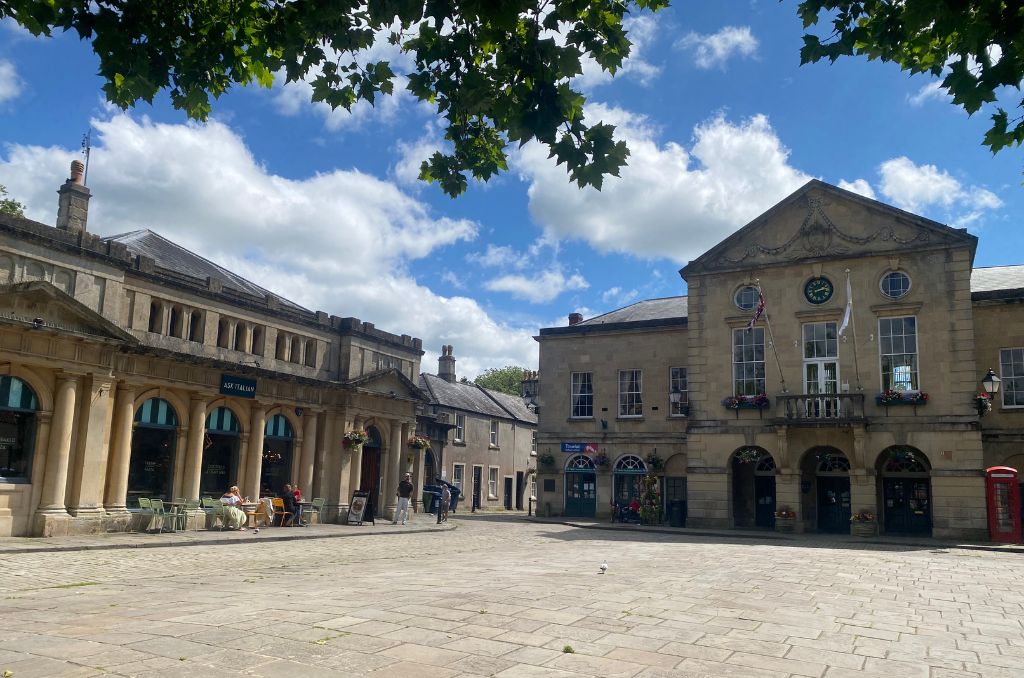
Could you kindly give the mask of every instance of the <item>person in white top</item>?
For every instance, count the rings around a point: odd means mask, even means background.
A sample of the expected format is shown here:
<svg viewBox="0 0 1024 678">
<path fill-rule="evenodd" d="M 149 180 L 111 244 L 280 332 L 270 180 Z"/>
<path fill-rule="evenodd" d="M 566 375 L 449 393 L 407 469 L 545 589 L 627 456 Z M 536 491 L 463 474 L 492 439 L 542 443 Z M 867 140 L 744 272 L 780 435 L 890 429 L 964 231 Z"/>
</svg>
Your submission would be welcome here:
<svg viewBox="0 0 1024 678">
<path fill-rule="evenodd" d="M 240 530 L 246 527 L 247 517 L 240 507 L 243 502 L 238 486 L 233 486 L 221 497 L 221 501 L 225 506 L 224 510 L 225 514 L 224 520 L 226 527 L 230 529 Z"/>
</svg>

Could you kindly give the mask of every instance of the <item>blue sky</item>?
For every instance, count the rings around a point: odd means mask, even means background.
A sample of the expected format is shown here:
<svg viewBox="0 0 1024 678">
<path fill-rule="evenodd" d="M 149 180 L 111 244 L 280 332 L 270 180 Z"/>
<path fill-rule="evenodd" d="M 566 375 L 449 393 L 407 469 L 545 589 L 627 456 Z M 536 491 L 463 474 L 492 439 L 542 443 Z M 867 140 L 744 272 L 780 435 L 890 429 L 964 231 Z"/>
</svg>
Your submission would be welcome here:
<svg viewBox="0 0 1024 678">
<path fill-rule="evenodd" d="M 1022 156 L 1016 149 L 993 156 L 979 143 L 988 125 L 987 114 L 970 117 L 950 104 L 929 76 L 910 77 L 891 65 L 858 59 L 799 67 L 802 28 L 793 2 L 763 1 L 682 3 L 656 15 L 638 14 L 628 21 L 635 52 L 614 80 L 590 65 L 576 83 L 588 96 L 587 117 L 615 123 L 632 150 L 629 166 L 600 192 L 578 190 L 535 144 L 512 154 L 510 172 L 453 200 L 414 178 L 420 161 L 439 146 L 440 130 L 433 112 L 403 93 L 372 108 L 361 105 L 351 114 L 310 104 L 306 84 L 235 90 L 216 102 L 210 124 L 190 123 L 163 98 L 125 113 L 105 105 L 92 49 L 73 35 L 38 40 L 8 22 L 0 23 L 0 183 L 27 206 L 30 218 L 54 223 L 56 195 L 86 129 L 92 129 L 90 230 L 104 235 L 148 227 L 310 308 L 371 321 L 385 330 L 422 337 L 427 352 L 422 368 L 434 372 L 440 345 L 454 344 L 460 376 L 511 363 L 536 367 L 536 329 L 564 323 L 573 310 L 592 316 L 640 299 L 685 294 L 677 269 L 813 177 L 834 183 L 950 225 L 967 228 L 980 237 L 976 266 L 1021 263 L 1022 234 L 1012 215 L 1020 211 Z M 397 73 L 409 62 L 383 44 L 376 53 L 392 59 Z"/>
</svg>

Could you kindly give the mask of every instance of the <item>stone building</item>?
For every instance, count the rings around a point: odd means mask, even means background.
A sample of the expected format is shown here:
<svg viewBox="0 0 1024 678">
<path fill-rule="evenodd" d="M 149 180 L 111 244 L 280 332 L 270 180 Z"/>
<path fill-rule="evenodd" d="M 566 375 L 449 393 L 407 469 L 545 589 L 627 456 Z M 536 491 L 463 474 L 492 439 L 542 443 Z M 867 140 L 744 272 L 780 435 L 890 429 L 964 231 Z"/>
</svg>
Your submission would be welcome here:
<svg viewBox="0 0 1024 678">
<path fill-rule="evenodd" d="M 343 513 L 355 488 L 370 491 L 380 514 L 392 510 L 399 474 L 422 463 L 406 446 L 424 396 L 415 383 L 423 351 L 420 339 L 384 332 L 368 322 L 302 308 L 146 229 L 103 239 L 87 232 L 89 191 L 82 183 L 82 165 L 76 161 L 60 192 L 57 227 L 0 214 L 0 535 L 52 535 L 112 529 L 123 526 L 136 497 L 172 499 L 218 496 L 235 483 L 250 497 L 280 492 L 284 482 L 298 483 L 307 497 L 321 497 Z M 371 441 L 350 451 L 341 445 L 346 430 L 367 429 Z"/>
<path fill-rule="evenodd" d="M 536 455 L 537 416 L 524 398 L 484 388 L 472 383 L 460 383 L 457 379 L 453 346 L 442 346 L 437 376 L 427 373 L 420 374 L 419 386 L 429 399 L 429 415 L 420 418 L 420 429 L 433 441 L 426 457 L 425 478 L 442 478 L 459 487 L 463 494 L 459 504 L 467 510 L 523 510 L 534 493 L 534 468 L 530 463 Z"/>
<path fill-rule="evenodd" d="M 681 269 L 689 296 L 644 301 L 585 321 L 574 313 L 567 327 L 540 329 L 540 461 L 539 506 L 556 514 L 604 516 L 639 493 L 639 479 L 652 470 L 657 475 L 663 509 L 680 500 L 689 527 L 772 527 L 792 511 L 795 529 L 848 533 L 853 515 L 871 513 L 881 533 L 983 538 L 987 533 L 984 468 L 1005 464 L 1024 470 L 1024 265 L 974 270 L 975 236 L 814 180 Z M 979 406 L 980 383 L 991 366 L 1004 384 L 987 417 Z"/>
</svg>

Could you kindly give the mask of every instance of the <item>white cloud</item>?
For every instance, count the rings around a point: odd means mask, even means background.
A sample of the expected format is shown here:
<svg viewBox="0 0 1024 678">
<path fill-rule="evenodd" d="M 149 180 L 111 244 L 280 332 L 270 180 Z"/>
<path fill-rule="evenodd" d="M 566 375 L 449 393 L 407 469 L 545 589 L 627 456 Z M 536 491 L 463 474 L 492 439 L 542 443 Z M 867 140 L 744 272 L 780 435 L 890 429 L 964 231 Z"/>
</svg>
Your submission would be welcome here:
<svg viewBox="0 0 1024 678">
<path fill-rule="evenodd" d="M 812 178 L 788 165 L 788 153 L 763 115 L 733 124 L 720 115 L 695 128 L 690 150 L 675 141 L 659 142 L 645 118 L 622 109 L 595 104 L 585 110 L 588 121 L 600 119 L 617 126 L 616 134 L 627 141 L 632 155 L 620 178 L 606 177 L 603 190 L 579 189 L 567 180 L 565 170 L 547 158 L 544 149 L 526 145 L 515 157 L 514 167 L 529 184 L 529 210 L 551 239 L 581 239 L 602 252 L 621 252 L 647 258 L 668 258 L 679 264 L 696 257 Z"/>
<path fill-rule="evenodd" d="M 518 251 L 510 246 L 500 246 L 488 244 L 484 252 L 472 252 L 466 255 L 467 261 L 475 263 L 484 268 L 493 268 L 522 270 L 531 264 L 532 258 L 531 253 Z"/>
<path fill-rule="evenodd" d="M 534 303 L 544 303 L 552 300 L 565 291 L 587 289 L 590 285 L 578 272 L 567 276 L 556 266 L 533 277 L 518 274 L 501 276 L 485 283 L 485 287 L 492 291 L 508 292 L 514 297 Z"/>
<path fill-rule="evenodd" d="M 607 304 L 614 304 L 619 306 L 623 306 L 632 302 L 640 295 L 637 289 L 624 290 L 620 287 L 616 286 L 604 291 L 601 296 L 602 301 Z"/>
<path fill-rule="evenodd" d="M 871 199 L 876 199 L 875 193 L 869 182 L 863 179 L 857 179 L 849 183 L 847 180 L 840 180 L 838 186 L 843 189 L 850 191 Z"/>
<path fill-rule="evenodd" d="M 22 90 L 22 84 L 21 80 L 17 74 L 14 64 L 7 60 L 0 59 L 0 105 L 17 97 Z"/>
<path fill-rule="evenodd" d="M 413 262 L 455 242 L 473 239 L 479 227 L 468 220 L 444 218 L 391 183 L 357 171 L 336 171 L 293 180 L 273 174 L 257 162 L 238 134 L 218 121 L 205 125 L 166 125 L 119 114 L 91 122 L 96 131 L 89 178 L 92 195 L 88 230 L 105 235 L 147 227 L 306 307 L 363 318 L 386 330 L 421 337 L 427 348 L 453 343 L 466 358 L 460 369 L 469 375 L 490 366 L 513 364 L 536 365 L 535 327 L 495 321 L 473 298 L 440 296 L 418 282 L 410 272 Z M 66 178 L 70 161 L 78 156 L 77 150 L 8 144 L 0 158 L 0 181 L 25 205 L 30 218 L 53 224 L 56 210 L 55 188 Z M 424 369 L 434 370 L 425 359 Z"/>
<path fill-rule="evenodd" d="M 951 98 L 947 92 L 941 89 L 941 81 L 937 80 L 923 85 L 914 95 L 908 95 L 907 100 L 912 106 L 919 107 L 932 100 L 941 101 L 951 101 Z"/>
<path fill-rule="evenodd" d="M 691 32 L 676 42 L 676 47 L 693 51 L 696 65 L 701 69 L 724 68 L 726 63 L 732 56 L 737 55 L 744 57 L 755 57 L 760 43 L 753 35 L 749 26 L 727 26 L 713 34 L 700 34 Z"/>
<path fill-rule="evenodd" d="M 925 164 L 917 165 L 907 157 L 901 156 L 884 162 L 878 167 L 881 179 L 880 190 L 883 195 L 898 207 L 917 213 L 929 207 L 938 206 L 949 208 L 957 205 L 977 209 L 992 209 L 1002 206 L 1002 201 L 994 194 L 986 189 L 972 186 L 968 188 L 963 187 L 957 179 L 934 165 Z"/>
<path fill-rule="evenodd" d="M 614 76 L 606 71 L 593 59 L 589 57 L 584 58 L 581 63 L 582 73 L 573 80 L 573 84 L 588 92 L 601 85 L 610 83 L 613 77 L 618 80 L 631 77 L 646 86 L 660 74 L 662 69 L 646 60 L 645 55 L 657 38 L 658 24 L 654 16 L 648 15 L 625 18 L 622 24 L 632 44 L 629 57 L 625 60 Z M 564 41 L 564 36 L 557 36 L 557 40 Z"/>
</svg>

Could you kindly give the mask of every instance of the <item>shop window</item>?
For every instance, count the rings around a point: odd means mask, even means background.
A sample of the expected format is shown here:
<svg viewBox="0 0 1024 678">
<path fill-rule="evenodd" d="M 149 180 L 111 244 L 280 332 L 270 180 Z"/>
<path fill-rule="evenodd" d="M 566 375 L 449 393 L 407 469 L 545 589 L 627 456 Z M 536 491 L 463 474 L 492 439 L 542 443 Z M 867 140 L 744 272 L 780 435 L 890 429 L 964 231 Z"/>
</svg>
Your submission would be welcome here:
<svg viewBox="0 0 1024 678">
<path fill-rule="evenodd" d="M 5 482 L 28 482 L 35 444 L 37 397 L 27 383 L 15 377 L 3 376 L 0 380 L 0 478 Z"/>
</svg>

